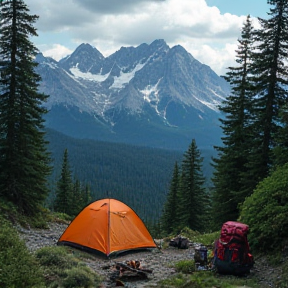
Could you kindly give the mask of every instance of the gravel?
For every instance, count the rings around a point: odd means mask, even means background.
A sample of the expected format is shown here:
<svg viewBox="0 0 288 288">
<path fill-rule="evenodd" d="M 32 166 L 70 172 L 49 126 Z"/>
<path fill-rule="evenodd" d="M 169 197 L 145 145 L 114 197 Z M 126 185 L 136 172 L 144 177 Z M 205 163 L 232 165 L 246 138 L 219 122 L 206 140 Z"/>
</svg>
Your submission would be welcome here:
<svg viewBox="0 0 288 288">
<path fill-rule="evenodd" d="M 169 247 L 165 249 L 154 249 L 139 252 L 120 255 L 116 258 L 107 259 L 95 255 L 91 255 L 82 261 L 84 262 L 92 269 L 102 276 L 104 280 L 101 287 L 115 287 L 115 282 L 110 279 L 115 271 L 115 266 L 117 262 L 125 263 L 126 261 L 137 260 L 141 262 L 141 267 L 149 269 L 153 271 L 151 274 L 148 274 L 148 280 L 138 280 L 125 283 L 125 287 L 133 288 L 135 287 L 139 288 L 144 287 L 157 287 L 157 283 L 159 280 L 167 278 L 177 272 L 173 269 L 173 264 L 181 260 L 194 260 L 194 248 L 190 247 L 187 249 L 178 249 L 173 247 Z M 67 227 L 67 224 L 49 223 L 49 229 L 27 229 L 22 227 L 18 227 L 20 234 L 20 236 L 26 243 L 27 248 L 32 252 L 40 248 L 48 246 L 56 246 L 58 240 Z"/>
<path fill-rule="evenodd" d="M 143 252 L 132 253 L 120 255 L 116 258 L 107 259 L 94 255 L 89 254 L 89 257 L 81 260 L 105 279 L 100 287 L 105 288 L 115 287 L 115 280 L 111 280 L 111 276 L 115 273 L 115 266 L 117 262 L 125 263 L 127 261 L 136 260 L 140 261 L 142 267 L 149 269 L 153 271 L 146 280 L 137 280 L 125 282 L 125 287 L 130 288 L 140 288 L 157 287 L 157 282 L 170 276 L 176 273 L 175 269 L 173 264 L 181 260 L 194 260 L 194 245 L 190 245 L 188 249 L 181 249 L 170 247 L 163 249 L 153 249 L 149 251 Z M 22 227 L 18 227 L 20 237 L 25 240 L 26 245 L 31 252 L 35 251 L 40 248 L 47 246 L 56 246 L 58 240 L 67 227 L 67 224 L 51 222 L 48 229 L 26 229 Z M 274 287 L 275 280 L 281 278 L 281 268 L 270 267 L 267 263 L 265 257 L 259 257 L 256 261 L 249 277 L 255 277 L 260 284 L 261 288 Z"/>
</svg>

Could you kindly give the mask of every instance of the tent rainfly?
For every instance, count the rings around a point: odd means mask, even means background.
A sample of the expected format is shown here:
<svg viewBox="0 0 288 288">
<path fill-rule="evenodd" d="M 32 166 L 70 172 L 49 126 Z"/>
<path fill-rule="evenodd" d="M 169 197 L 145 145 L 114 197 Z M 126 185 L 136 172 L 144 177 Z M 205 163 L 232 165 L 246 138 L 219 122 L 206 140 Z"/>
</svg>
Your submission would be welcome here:
<svg viewBox="0 0 288 288">
<path fill-rule="evenodd" d="M 109 256 L 113 253 L 118 253 L 135 249 L 156 248 L 156 244 L 142 221 L 134 211 L 124 203 L 114 199 L 103 199 L 94 202 L 85 207 L 75 218 L 70 224 L 59 239 L 57 245 L 66 245 L 75 247 L 93 252 L 99 252 L 103 253 L 107 256 Z"/>
</svg>

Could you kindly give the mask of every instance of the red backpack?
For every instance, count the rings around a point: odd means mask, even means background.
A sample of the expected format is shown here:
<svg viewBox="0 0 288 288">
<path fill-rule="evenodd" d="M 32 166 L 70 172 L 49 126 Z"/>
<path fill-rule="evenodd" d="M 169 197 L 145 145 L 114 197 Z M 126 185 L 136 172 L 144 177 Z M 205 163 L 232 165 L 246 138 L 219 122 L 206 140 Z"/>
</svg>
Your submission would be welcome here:
<svg viewBox="0 0 288 288">
<path fill-rule="evenodd" d="M 224 223 L 221 230 L 220 238 L 216 241 L 214 255 L 213 266 L 217 272 L 222 273 L 238 275 L 241 275 L 249 273 L 254 264 L 253 256 L 250 254 L 250 250 L 247 238 L 247 236 L 249 229 L 248 225 L 239 222 L 229 221 Z"/>
</svg>

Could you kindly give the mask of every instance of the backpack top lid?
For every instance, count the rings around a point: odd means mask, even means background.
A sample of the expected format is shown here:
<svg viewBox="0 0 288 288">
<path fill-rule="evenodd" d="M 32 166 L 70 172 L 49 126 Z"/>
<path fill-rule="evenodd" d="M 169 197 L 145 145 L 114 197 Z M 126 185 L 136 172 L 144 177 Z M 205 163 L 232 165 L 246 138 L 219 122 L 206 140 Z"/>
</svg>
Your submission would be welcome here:
<svg viewBox="0 0 288 288">
<path fill-rule="evenodd" d="M 228 243 L 234 238 L 245 241 L 247 239 L 247 235 L 249 230 L 249 226 L 245 224 L 238 222 L 232 221 L 228 221 L 223 224 L 221 229 L 220 240 L 223 244 L 226 243 Z"/>
</svg>

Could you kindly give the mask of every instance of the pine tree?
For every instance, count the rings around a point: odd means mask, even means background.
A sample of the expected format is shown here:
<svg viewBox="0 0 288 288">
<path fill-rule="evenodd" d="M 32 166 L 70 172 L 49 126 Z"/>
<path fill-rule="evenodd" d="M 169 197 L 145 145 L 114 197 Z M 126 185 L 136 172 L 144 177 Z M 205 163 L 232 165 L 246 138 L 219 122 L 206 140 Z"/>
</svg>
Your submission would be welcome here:
<svg viewBox="0 0 288 288">
<path fill-rule="evenodd" d="M 54 205 L 54 210 L 57 212 L 65 213 L 69 215 L 71 215 L 71 210 L 70 206 L 72 205 L 73 197 L 73 189 L 72 172 L 71 172 L 69 163 L 68 158 L 68 151 L 69 150 L 65 149 L 63 157 L 63 160 L 61 174 L 60 178 L 57 183 L 56 197 Z"/>
<path fill-rule="evenodd" d="M 273 6 L 268 14 L 271 18 L 265 19 L 258 18 L 261 28 L 255 32 L 256 47 L 252 56 L 253 60 L 251 72 L 252 73 L 255 89 L 255 94 L 253 106 L 253 121 L 250 126 L 250 131 L 253 133 L 254 139 L 249 151 L 249 161 L 247 167 L 247 173 L 245 178 L 247 179 L 247 189 L 251 193 L 259 182 L 269 175 L 270 169 L 273 165 L 273 150 L 276 145 L 276 141 L 279 134 L 283 128 L 283 125 L 280 110 L 287 102 L 287 85 L 288 71 L 287 66 L 288 44 L 288 0 L 271 0 L 267 2 Z"/>
<path fill-rule="evenodd" d="M 288 104 L 287 104 L 282 107 L 280 111 L 281 121 L 283 123 L 283 127 L 282 128 L 279 132 L 275 139 L 276 145 L 273 149 L 274 166 L 281 166 L 287 163 L 288 163 Z"/>
<path fill-rule="evenodd" d="M 86 184 L 85 187 L 82 188 L 81 192 L 82 196 L 81 197 L 83 201 L 83 207 L 87 206 L 86 205 L 90 204 L 92 199 L 91 192 L 90 188 L 88 184 Z"/>
<path fill-rule="evenodd" d="M 223 103 L 220 109 L 224 114 L 225 118 L 220 120 L 224 136 L 222 137 L 223 145 L 215 148 L 218 152 L 218 158 L 213 159 L 214 161 L 213 165 L 215 169 L 213 179 L 213 224 L 217 227 L 227 220 L 236 220 L 239 215 L 239 209 L 238 204 L 243 202 L 246 196 L 243 190 L 243 173 L 246 173 L 247 157 L 247 151 L 251 142 L 250 133 L 248 127 L 251 120 L 251 112 L 253 86 L 249 74 L 251 55 L 253 44 L 253 27 L 251 22 L 250 15 L 248 15 L 242 29 L 241 37 L 238 41 L 238 48 L 236 51 L 236 67 L 228 67 L 229 70 L 224 78 L 228 81 L 232 88 L 231 93 Z"/>
<path fill-rule="evenodd" d="M 170 188 L 168 193 L 167 195 L 167 199 L 164 205 L 163 213 L 160 220 L 161 226 L 162 231 L 167 235 L 168 235 L 175 231 L 178 227 L 176 214 L 177 200 L 177 193 L 179 186 L 179 172 L 178 163 L 176 162 L 174 167 L 173 176 L 170 184 Z"/>
<path fill-rule="evenodd" d="M 181 168 L 181 174 L 179 190 L 178 196 L 177 213 L 178 222 L 179 228 L 187 227 L 193 230 L 199 231 L 203 231 L 207 228 L 207 223 L 205 223 L 208 203 L 207 199 L 208 199 L 204 186 L 205 179 L 203 175 L 202 169 L 203 157 L 201 157 L 201 154 L 197 147 L 195 139 L 193 139 L 187 151 L 184 153 Z"/>
<path fill-rule="evenodd" d="M 67 213 L 68 215 L 75 216 L 84 208 L 83 203 L 82 195 L 81 190 L 81 185 L 79 180 L 77 178 L 74 183 L 71 198 L 71 202 L 69 211 Z"/>
<path fill-rule="evenodd" d="M 33 15 L 29 15 L 29 10 L 23 0 L 12 0 L 10 1 L 2 1 L 1 6 L 0 41 L 0 151 L 0 196 L 17 205 L 19 211 L 28 215 L 32 215 L 38 212 L 48 194 L 47 181 L 47 177 L 52 169 L 49 166 L 50 156 L 46 149 L 47 143 L 44 138 L 44 121 L 42 117 L 47 111 L 42 105 L 48 96 L 38 92 L 38 88 L 40 77 L 34 70 L 37 65 L 33 60 L 38 51 L 30 41 L 30 36 L 37 36 L 36 30 L 33 26 L 39 16 Z"/>
</svg>

